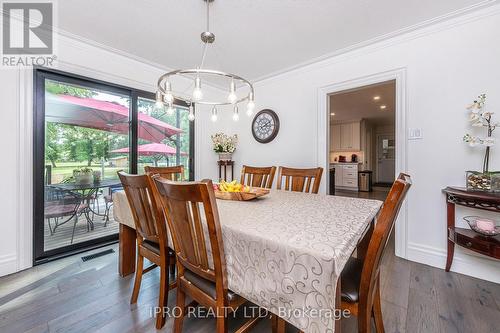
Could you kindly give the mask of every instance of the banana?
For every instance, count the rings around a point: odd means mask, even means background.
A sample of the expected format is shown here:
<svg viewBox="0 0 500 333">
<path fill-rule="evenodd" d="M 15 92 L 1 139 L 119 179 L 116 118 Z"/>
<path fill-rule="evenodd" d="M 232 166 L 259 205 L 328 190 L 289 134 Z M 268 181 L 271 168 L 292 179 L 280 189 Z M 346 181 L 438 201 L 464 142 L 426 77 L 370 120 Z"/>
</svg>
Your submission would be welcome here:
<svg viewBox="0 0 500 333">
<path fill-rule="evenodd" d="M 248 192 L 250 191 L 250 187 L 239 183 L 235 180 L 234 180 L 230 182 L 229 183 L 223 180 L 221 180 L 219 184 L 219 191 L 224 192 Z"/>
</svg>

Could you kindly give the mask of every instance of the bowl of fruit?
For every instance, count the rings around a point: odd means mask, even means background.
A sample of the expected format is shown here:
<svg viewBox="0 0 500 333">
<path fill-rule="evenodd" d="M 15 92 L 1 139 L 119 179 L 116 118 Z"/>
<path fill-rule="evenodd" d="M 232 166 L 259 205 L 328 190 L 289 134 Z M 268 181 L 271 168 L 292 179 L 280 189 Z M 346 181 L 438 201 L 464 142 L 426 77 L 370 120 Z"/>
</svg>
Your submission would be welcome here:
<svg viewBox="0 0 500 333">
<path fill-rule="evenodd" d="M 264 196 L 269 193 L 269 189 L 260 188 L 256 187 L 252 187 L 246 186 L 236 181 L 228 182 L 221 180 L 220 184 L 214 184 L 214 190 L 216 198 L 224 200 L 245 201 L 252 200 L 258 197 Z"/>
</svg>

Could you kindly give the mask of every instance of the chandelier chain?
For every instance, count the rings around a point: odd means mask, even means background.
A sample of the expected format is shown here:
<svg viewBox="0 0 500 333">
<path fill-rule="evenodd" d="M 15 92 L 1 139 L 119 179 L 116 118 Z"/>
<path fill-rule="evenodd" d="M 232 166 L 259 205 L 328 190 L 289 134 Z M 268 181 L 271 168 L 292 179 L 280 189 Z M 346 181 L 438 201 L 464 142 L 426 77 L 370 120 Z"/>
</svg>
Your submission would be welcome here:
<svg viewBox="0 0 500 333">
<path fill-rule="evenodd" d="M 202 47 L 202 53 L 199 65 L 196 69 L 179 69 L 171 71 L 160 76 L 158 80 L 156 98 L 156 104 L 160 106 L 166 104 L 171 107 L 175 98 L 182 100 L 190 105 L 190 113 L 188 117 L 190 121 L 194 121 L 194 114 L 192 110 L 193 103 L 204 105 L 210 105 L 216 113 L 216 107 L 225 106 L 232 106 L 233 110 L 233 118 L 236 122 L 239 118 L 238 111 L 238 103 L 247 102 L 247 115 L 251 115 L 255 105 L 254 101 L 255 97 L 254 90 L 252 83 L 240 76 L 230 73 L 222 71 L 204 68 L 207 56 L 209 45 L 215 42 L 215 34 L 210 31 L 210 3 L 215 0 L 204 0 L 206 3 L 206 31 L 201 33 Z M 202 81 L 208 76 L 230 80 L 228 85 L 229 89 L 228 94 L 225 99 L 211 100 L 205 99 L 202 90 Z M 171 79 L 176 76 L 190 78 L 193 80 L 184 91 L 175 93 L 172 87 Z M 216 62 L 220 67 L 218 49 L 214 48 Z M 186 94 L 194 85 L 191 95 Z M 241 87 L 244 95 L 241 94 L 240 89 Z"/>
</svg>

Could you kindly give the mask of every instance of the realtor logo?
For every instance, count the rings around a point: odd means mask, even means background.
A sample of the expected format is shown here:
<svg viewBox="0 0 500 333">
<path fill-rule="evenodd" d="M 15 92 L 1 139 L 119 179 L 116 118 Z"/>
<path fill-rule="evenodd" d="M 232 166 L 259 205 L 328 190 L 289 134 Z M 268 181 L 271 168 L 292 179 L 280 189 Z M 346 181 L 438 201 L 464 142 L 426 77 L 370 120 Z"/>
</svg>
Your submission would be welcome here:
<svg viewBox="0 0 500 333">
<path fill-rule="evenodd" d="M 1 7 L 2 17 L 2 50 L 1 67 L 17 67 L 46 66 L 53 66 L 56 59 L 54 52 L 54 38 L 53 27 L 55 26 L 54 3 L 45 1 L 47 2 L 3 2 Z"/>
<path fill-rule="evenodd" d="M 53 3 L 11 3 L 7 2 L 2 4 L 3 21 L 3 55 L 42 54 L 52 54 L 53 50 Z"/>
</svg>

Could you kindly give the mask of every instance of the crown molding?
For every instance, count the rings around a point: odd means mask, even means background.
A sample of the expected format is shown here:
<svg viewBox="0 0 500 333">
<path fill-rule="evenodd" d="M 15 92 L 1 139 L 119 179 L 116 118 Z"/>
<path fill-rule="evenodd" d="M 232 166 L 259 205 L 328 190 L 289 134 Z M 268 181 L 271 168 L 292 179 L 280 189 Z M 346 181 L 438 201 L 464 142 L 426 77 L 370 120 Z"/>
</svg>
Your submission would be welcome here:
<svg viewBox="0 0 500 333">
<path fill-rule="evenodd" d="M 64 38 L 71 43 L 77 43 L 97 48 L 104 51 L 117 55 L 121 56 L 128 59 L 139 62 L 148 66 L 155 70 L 162 72 L 169 72 L 174 70 L 174 69 L 153 61 L 144 58 L 130 53 L 98 42 L 81 36 L 67 31 L 62 29 L 56 28 L 55 33 Z M 219 90 L 226 90 L 225 88 L 213 83 L 207 81 L 203 83 L 212 88 Z"/>
<path fill-rule="evenodd" d="M 461 25 L 486 17 L 500 13 L 500 0 L 486 0 L 481 2 L 419 23 L 381 36 L 340 49 L 277 71 L 275 71 L 252 80 L 254 84 L 263 82 L 285 74 L 300 70 L 309 67 L 323 67 L 342 60 L 345 57 L 350 57 L 359 54 L 364 54 L 393 45 L 398 44 L 417 38 L 436 33 L 440 31 Z"/>
</svg>

